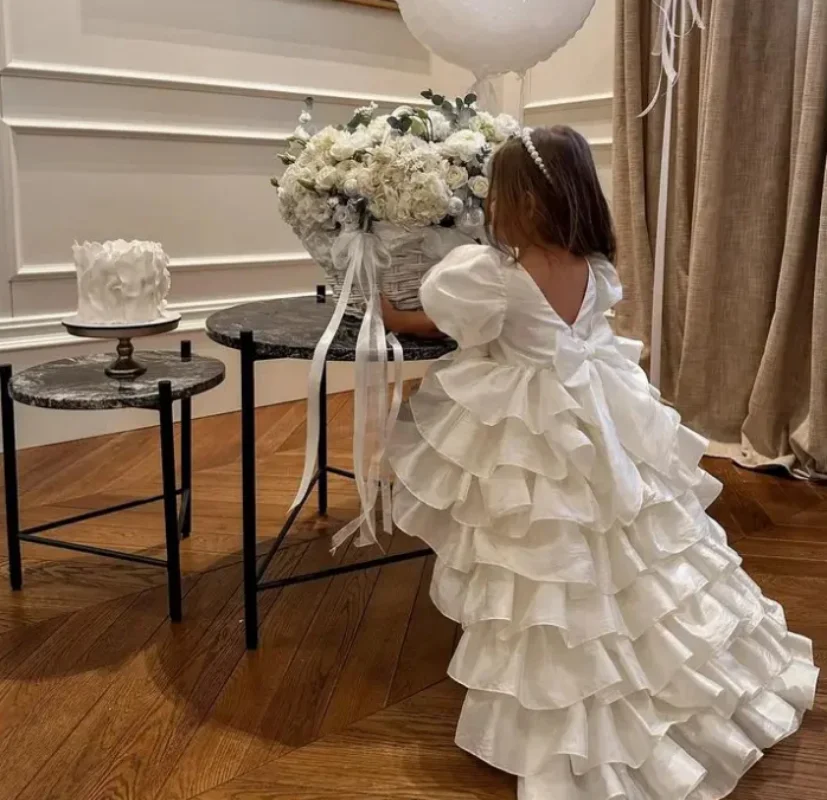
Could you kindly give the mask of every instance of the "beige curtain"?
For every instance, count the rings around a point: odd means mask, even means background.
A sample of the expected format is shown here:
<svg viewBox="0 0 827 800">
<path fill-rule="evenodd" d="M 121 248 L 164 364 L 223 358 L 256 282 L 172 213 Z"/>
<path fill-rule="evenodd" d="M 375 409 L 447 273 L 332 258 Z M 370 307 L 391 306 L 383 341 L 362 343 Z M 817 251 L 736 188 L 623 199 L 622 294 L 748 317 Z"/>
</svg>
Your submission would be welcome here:
<svg viewBox="0 0 827 800">
<path fill-rule="evenodd" d="M 754 466 L 776 463 L 809 475 L 827 472 L 827 62 L 827 0 L 702 0 L 705 28 L 681 39 L 678 58 L 680 71 L 674 108 L 667 234 L 661 389 L 691 426 L 713 439 L 715 452 Z M 614 130 L 614 204 L 619 240 L 618 267 L 626 288 L 626 299 L 617 312 L 620 331 L 648 341 L 652 310 L 653 260 L 664 109 L 662 103 L 643 121 L 638 117 L 657 85 L 659 62 L 651 56 L 657 29 L 657 7 L 651 0 L 617 0 Z"/>
</svg>

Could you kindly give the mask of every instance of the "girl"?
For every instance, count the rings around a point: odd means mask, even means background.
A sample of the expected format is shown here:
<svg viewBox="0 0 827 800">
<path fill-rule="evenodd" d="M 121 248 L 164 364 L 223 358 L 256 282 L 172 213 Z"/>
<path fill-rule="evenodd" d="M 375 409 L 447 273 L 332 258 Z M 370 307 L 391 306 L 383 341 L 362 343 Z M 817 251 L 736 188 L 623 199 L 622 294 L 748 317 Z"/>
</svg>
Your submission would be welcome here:
<svg viewBox="0 0 827 800">
<path fill-rule="evenodd" d="M 391 457 L 396 477 L 393 518 L 401 529 L 426 541 L 438 555 L 430 594 L 441 611 L 465 629 L 448 673 L 468 689 L 457 733 L 458 745 L 496 767 L 519 776 L 520 800 L 716 800 L 728 795 L 765 749 L 794 732 L 813 703 L 817 677 L 810 641 L 787 630 L 784 612 L 744 573 L 720 526 L 704 513 L 721 486 L 698 467 L 707 442 L 680 424 L 677 412 L 663 405 L 636 362 L 641 346 L 614 336 L 605 315 L 622 297 L 612 262 L 615 245 L 610 215 L 586 141 L 567 127 L 527 131 L 505 144 L 493 158 L 488 212 L 494 245 L 457 248 L 429 274 L 420 291 L 424 312 L 386 311 L 386 324 L 398 332 L 431 333 L 438 329 L 458 341 L 458 352 L 436 364 L 413 399 L 395 434 Z"/>
</svg>

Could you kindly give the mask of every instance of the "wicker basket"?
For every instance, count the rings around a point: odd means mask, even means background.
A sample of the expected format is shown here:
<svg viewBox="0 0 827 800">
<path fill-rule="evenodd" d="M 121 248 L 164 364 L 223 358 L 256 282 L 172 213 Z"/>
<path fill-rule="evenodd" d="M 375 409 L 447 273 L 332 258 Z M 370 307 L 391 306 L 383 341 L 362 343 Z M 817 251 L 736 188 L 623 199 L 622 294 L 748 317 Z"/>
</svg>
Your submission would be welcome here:
<svg viewBox="0 0 827 800">
<path fill-rule="evenodd" d="M 421 308 L 419 290 L 426 273 L 447 255 L 454 247 L 479 241 L 481 231 L 461 232 L 454 228 L 429 227 L 408 231 L 387 223 L 374 223 L 372 232 L 382 240 L 391 257 L 391 265 L 379 275 L 380 288 L 385 298 L 397 308 L 403 310 L 416 310 Z M 309 253 L 325 272 L 327 281 L 335 301 L 339 299 L 345 274 L 334 265 L 331 250 L 339 233 L 319 229 L 302 241 Z M 365 299 L 358 286 L 354 284 L 348 304 L 347 314 L 360 319 L 364 315 Z"/>
</svg>

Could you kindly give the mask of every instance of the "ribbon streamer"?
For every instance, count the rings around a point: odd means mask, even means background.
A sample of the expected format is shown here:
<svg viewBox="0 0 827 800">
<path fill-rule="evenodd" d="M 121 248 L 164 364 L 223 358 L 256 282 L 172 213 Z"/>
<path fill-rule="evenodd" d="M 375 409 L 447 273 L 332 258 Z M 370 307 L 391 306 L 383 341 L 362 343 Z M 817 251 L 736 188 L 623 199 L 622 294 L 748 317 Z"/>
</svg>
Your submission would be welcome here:
<svg viewBox="0 0 827 800">
<path fill-rule="evenodd" d="M 391 533 L 389 471 L 387 467 L 386 448 L 400 410 L 403 387 L 402 381 L 403 351 L 394 334 L 386 334 L 381 312 L 379 277 L 381 270 L 390 266 L 391 256 L 384 242 L 375 234 L 362 231 L 350 231 L 341 233 L 332 247 L 333 264 L 344 273 L 341 293 L 330 321 L 315 349 L 308 380 L 308 419 L 304 470 L 298 491 L 291 507 L 291 511 L 305 500 L 317 470 L 317 451 L 320 428 L 320 388 L 328 351 L 344 317 L 355 282 L 367 302 L 357 339 L 355 359 L 354 436 L 354 474 L 361 505 L 361 515 L 341 529 L 333 538 L 334 550 L 359 530 L 358 547 L 378 543 L 375 514 L 377 500 L 381 492 L 383 504 L 383 530 Z M 394 363 L 394 389 L 390 407 L 388 403 L 388 350 L 390 346 Z"/>
<path fill-rule="evenodd" d="M 678 78 L 677 59 L 678 41 L 695 27 L 703 30 L 704 26 L 697 0 L 653 0 L 660 13 L 659 30 L 653 56 L 660 56 L 661 68 L 658 83 L 650 103 L 638 117 L 645 117 L 654 109 L 660 99 L 664 78 L 666 79 L 665 103 L 655 244 L 651 332 L 650 339 L 650 381 L 656 388 L 660 387 L 661 377 L 665 268 L 666 234 L 670 171 L 674 88 Z"/>
<path fill-rule="evenodd" d="M 500 109 L 500 102 L 491 76 L 485 75 L 475 75 L 475 81 L 467 92 L 477 95 L 477 107 L 493 114 L 499 113 Z"/>
</svg>

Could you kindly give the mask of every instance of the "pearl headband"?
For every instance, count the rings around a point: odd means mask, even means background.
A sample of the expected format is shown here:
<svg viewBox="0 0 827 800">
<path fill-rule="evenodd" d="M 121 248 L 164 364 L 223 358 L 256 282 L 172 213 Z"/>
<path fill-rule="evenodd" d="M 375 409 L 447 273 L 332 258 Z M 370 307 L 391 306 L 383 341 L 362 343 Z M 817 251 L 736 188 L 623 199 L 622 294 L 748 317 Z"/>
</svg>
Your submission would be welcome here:
<svg viewBox="0 0 827 800">
<path fill-rule="evenodd" d="M 521 136 L 522 141 L 527 151 L 534 162 L 551 185 L 553 183 L 551 176 L 542 158 L 536 148 L 531 137 L 533 129 L 526 127 L 522 129 Z"/>
</svg>

